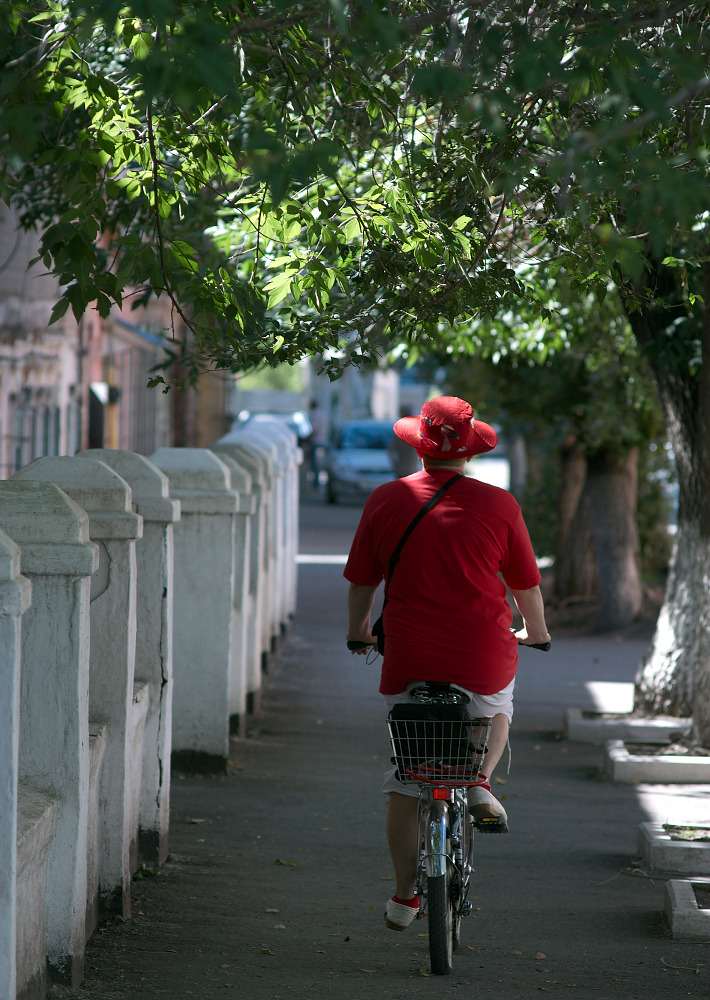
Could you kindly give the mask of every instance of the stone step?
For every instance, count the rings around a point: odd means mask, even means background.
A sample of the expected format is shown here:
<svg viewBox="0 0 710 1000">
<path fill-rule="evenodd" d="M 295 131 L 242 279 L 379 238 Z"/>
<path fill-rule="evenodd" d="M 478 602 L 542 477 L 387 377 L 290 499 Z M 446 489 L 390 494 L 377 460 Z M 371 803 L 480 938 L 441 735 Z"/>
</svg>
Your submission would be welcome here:
<svg viewBox="0 0 710 1000">
<path fill-rule="evenodd" d="M 666 883 L 665 892 L 665 911 L 673 938 L 677 939 L 710 941 L 710 908 L 701 908 L 694 888 L 700 887 L 710 891 L 710 880 L 671 880 Z"/>
</svg>

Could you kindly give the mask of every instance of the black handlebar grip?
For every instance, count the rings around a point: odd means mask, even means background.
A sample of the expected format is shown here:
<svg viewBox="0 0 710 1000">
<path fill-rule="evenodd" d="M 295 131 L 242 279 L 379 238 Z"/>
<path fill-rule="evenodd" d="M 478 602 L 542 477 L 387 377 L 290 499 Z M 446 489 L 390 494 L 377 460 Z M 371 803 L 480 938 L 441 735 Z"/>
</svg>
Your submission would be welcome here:
<svg viewBox="0 0 710 1000">
<path fill-rule="evenodd" d="M 551 642 L 549 639 L 547 642 L 534 644 L 518 642 L 519 646 L 538 649 L 546 652 L 550 650 L 551 646 Z M 511 627 L 510 632 L 515 633 L 516 629 Z"/>
</svg>

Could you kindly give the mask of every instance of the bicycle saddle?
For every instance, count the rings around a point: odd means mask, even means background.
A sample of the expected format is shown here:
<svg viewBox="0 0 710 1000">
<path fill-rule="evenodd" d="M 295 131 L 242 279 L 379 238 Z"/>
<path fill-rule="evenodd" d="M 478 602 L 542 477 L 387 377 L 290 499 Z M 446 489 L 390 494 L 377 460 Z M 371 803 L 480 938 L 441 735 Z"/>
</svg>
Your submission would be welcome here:
<svg viewBox="0 0 710 1000">
<path fill-rule="evenodd" d="M 466 692 L 456 685 L 448 682 L 425 681 L 417 683 L 414 687 L 409 688 L 409 694 L 413 701 L 421 703 L 456 704 L 466 704 L 470 702 L 470 698 Z"/>
</svg>

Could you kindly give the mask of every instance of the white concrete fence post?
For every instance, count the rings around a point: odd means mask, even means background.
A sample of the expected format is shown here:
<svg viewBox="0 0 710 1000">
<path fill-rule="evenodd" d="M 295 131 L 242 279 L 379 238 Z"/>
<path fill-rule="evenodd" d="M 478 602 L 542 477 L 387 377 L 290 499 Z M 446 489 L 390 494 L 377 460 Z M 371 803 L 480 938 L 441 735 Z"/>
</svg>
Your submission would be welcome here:
<svg viewBox="0 0 710 1000">
<path fill-rule="evenodd" d="M 235 571 L 234 600 L 232 626 L 233 641 L 230 674 L 230 733 L 237 735 L 243 727 L 247 712 L 248 674 L 248 631 L 254 624 L 248 620 L 252 521 L 256 506 L 256 499 L 252 492 L 252 476 L 236 457 L 214 447 L 210 448 L 229 469 L 231 489 L 238 495 L 238 510 L 236 514 L 234 563 Z"/>
<path fill-rule="evenodd" d="M 20 718 L 20 668 L 22 616 L 30 605 L 31 585 L 28 579 L 20 574 L 20 550 L 4 532 L 0 531 L 0 857 L 4 860 L 0 867 L 0 997 L 14 998 L 16 993 L 16 955 L 17 939 L 16 928 L 17 910 L 16 906 L 18 809 L 18 765 Z"/>
<path fill-rule="evenodd" d="M 19 761 L 20 795 L 18 825 L 18 988 L 42 991 L 48 965 L 53 978 L 66 985 L 78 986 L 83 978 L 87 895 L 86 881 L 89 766 L 88 733 L 89 697 L 89 615 L 90 579 L 98 564 L 98 548 L 89 541 L 88 515 L 54 484 L 11 480 L 0 482 L 0 523 L 20 549 L 21 571 L 31 581 L 33 602 L 23 616 Z"/>
<path fill-rule="evenodd" d="M 261 571 L 263 581 L 262 624 L 262 671 L 267 674 L 271 657 L 277 652 L 280 635 L 280 619 L 281 587 L 279 579 L 280 559 L 279 546 L 283 544 L 279 514 L 280 506 L 279 502 L 281 469 L 276 445 L 259 431 L 241 429 L 232 431 L 217 443 L 242 446 L 252 455 L 267 463 L 268 494 L 262 494 L 263 515 L 265 519 L 264 536 L 264 563 Z"/>
<path fill-rule="evenodd" d="M 271 461 L 266 451 L 243 444 L 229 444 L 225 438 L 210 448 L 219 456 L 225 454 L 232 457 L 250 473 L 254 509 L 251 516 L 248 590 L 247 605 L 244 616 L 246 647 L 246 711 L 249 716 L 258 710 L 264 670 L 269 648 L 269 636 L 265 635 L 268 574 L 266 538 L 271 480 Z"/>
<path fill-rule="evenodd" d="M 277 588 L 273 612 L 274 646 L 283 638 L 295 614 L 296 596 L 298 537 L 299 467 L 303 457 L 295 434 L 280 422 L 262 422 L 252 428 L 247 424 L 242 432 L 245 437 L 269 449 L 274 461 L 275 476 L 272 528 L 276 542 L 277 567 L 276 572 Z"/>
<path fill-rule="evenodd" d="M 147 684 L 150 689 L 143 741 L 143 762 L 140 786 L 139 857 L 147 863 L 161 864 L 168 855 L 172 732 L 173 663 L 173 524 L 180 519 L 180 502 L 169 497 L 169 482 L 167 476 L 145 457 L 129 451 L 90 448 L 76 457 L 99 459 L 115 470 L 131 487 L 134 512 L 143 518 L 143 536 L 136 544 L 137 572 L 135 689 Z"/>
<path fill-rule="evenodd" d="M 12 480 L 53 482 L 85 510 L 89 517 L 89 536 L 100 547 L 99 567 L 91 583 L 90 645 L 90 723 L 105 727 L 103 763 L 100 780 L 98 830 L 98 917 L 113 915 L 130 917 L 131 856 L 136 857 L 138 828 L 137 804 L 140 787 L 142 735 L 147 707 L 148 689 L 134 693 L 136 622 L 136 540 L 142 536 L 142 518 L 132 512 L 131 488 L 114 470 L 99 460 L 52 456 L 38 459 L 16 473 Z M 90 897 L 87 901 L 91 922 L 95 908 Z"/>
<path fill-rule="evenodd" d="M 282 621 L 289 626 L 295 614 L 297 598 L 297 567 L 299 519 L 300 467 L 303 461 L 303 452 L 299 446 L 295 433 L 282 423 L 276 422 L 267 425 L 271 436 L 276 440 L 284 472 L 282 484 L 283 492 L 282 514 L 285 545 L 283 553 L 282 576 L 284 583 L 282 598 Z"/>
<path fill-rule="evenodd" d="M 174 603 L 174 624 L 173 765 L 185 769 L 226 773 L 229 749 L 230 670 L 232 659 L 235 570 L 234 554 L 239 497 L 230 487 L 230 470 L 214 453 L 206 449 L 178 448 L 160 448 L 151 457 L 151 461 L 168 476 L 171 496 L 181 502 L 181 519 L 175 526 Z"/>
</svg>

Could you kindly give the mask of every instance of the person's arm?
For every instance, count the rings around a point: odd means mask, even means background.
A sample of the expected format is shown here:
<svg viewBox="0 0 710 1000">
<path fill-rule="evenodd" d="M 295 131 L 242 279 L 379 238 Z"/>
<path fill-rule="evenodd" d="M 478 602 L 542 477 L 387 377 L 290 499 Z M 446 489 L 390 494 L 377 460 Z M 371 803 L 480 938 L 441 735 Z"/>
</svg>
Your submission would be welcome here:
<svg viewBox="0 0 710 1000">
<path fill-rule="evenodd" d="M 545 621 L 544 604 L 540 587 L 536 587 L 526 590 L 511 590 L 515 603 L 523 619 L 523 628 L 515 633 L 519 642 L 523 644 L 535 644 L 547 642 L 550 638 Z"/>
<path fill-rule="evenodd" d="M 366 643 L 373 644 L 375 640 L 371 632 L 370 623 L 371 612 L 377 587 L 356 585 L 351 583 L 348 595 L 348 611 L 349 623 L 347 637 L 347 641 L 360 641 Z"/>
</svg>

